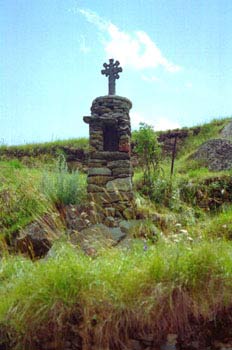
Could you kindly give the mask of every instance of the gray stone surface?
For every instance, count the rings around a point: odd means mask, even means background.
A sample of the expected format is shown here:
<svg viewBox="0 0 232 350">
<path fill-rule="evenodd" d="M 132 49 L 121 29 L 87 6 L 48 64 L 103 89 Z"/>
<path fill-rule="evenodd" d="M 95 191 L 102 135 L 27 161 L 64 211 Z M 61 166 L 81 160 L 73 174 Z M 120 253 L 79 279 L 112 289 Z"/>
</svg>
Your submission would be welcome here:
<svg viewBox="0 0 232 350">
<path fill-rule="evenodd" d="M 232 141 L 224 139 L 211 139 L 201 145 L 198 149 L 190 158 L 194 159 L 198 161 L 203 165 L 208 167 L 209 169 L 214 171 L 227 170 L 232 168 Z"/>
<path fill-rule="evenodd" d="M 99 250 L 105 247 L 113 246 L 119 243 L 126 235 L 119 227 L 113 228 L 107 227 L 106 225 L 99 223 L 101 224 L 96 224 L 84 229 L 79 232 L 72 232 L 70 239 L 73 244 L 81 247 L 86 253 L 90 255 L 95 254 Z"/>
<path fill-rule="evenodd" d="M 128 202 L 130 202 L 133 198 L 133 193 L 131 192 L 124 192 L 114 191 L 110 192 L 106 190 L 103 189 L 102 192 L 95 192 L 91 193 L 93 201 L 94 199 L 99 205 L 102 201 L 103 206 L 106 204 L 111 204 L 115 206 L 119 211 L 121 211 L 121 207 L 119 210 L 115 204 L 122 201 L 127 202 L 124 206 L 124 207 L 123 211 L 127 205 L 128 207 Z"/>
<path fill-rule="evenodd" d="M 92 176 L 88 177 L 88 184 L 104 185 L 109 181 L 113 179 L 113 177 L 111 176 L 105 176 L 100 175 L 96 176 Z"/>
<path fill-rule="evenodd" d="M 90 176 L 97 175 L 95 176 L 101 175 L 105 176 L 106 175 L 110 176 L 111 174 L 111 170 L 106 167 L 102 168 L 90 168 L 88 171 L 88 175 Z"/>
<path fill-rule="evenodd" d="M 125 178 L 116 178 L 115 180 L 109 181 L 106 185 L 106 190 L 110 192 L 113 191 L 118 192 L 116 191 L 120 191 L 127 192 L 132 191 L 132 185 L 131 178 L 129 177 Z"/>
<path fill-rule="evenodd" d="M 230 121 L 223 129 L 221 132 L 221 135 L 223 138 L 232 139 L 232 121 Z"/>
<path fill-rule="evenodd" d="M 113 169 L 112 170 L 112 175 L 116 177 L 126 177 L 130 175 L 131 175 L 132 171 L 130 168 L 115 168 Z"/>
<path fill-rule="evenodd" d="M 111 161 L 107 163 L 107 167 L 111 169 L 118 168 L 131 168 L 131 162 L 128 160 L 114 160 L 116 161 Z"/>
<path fill-rule="evenodd" d="M 112 161 L 121 160 L 130 160 L 130 155 L 126 153 L 120 152 L 112 152 L 104 151 L 102 152 L 90 152 L 90 157 L 91 161 L 93 159 L 112 160 Z"/>
<path fill-rule="evenodd" d="M 48 252 L 52 245 L 55 240 L 61 236 L 62 232 L 58 231 L 55 226 L 51 227 L 42 224 L 38 222 L 33 222 L 20 231 L 18 238 L 17 236 L 15 242 L 17 250 L 21 252 L 29 255 L 33 258 L 38 257 L 43 257 Z"/>
<path fill-rule="evenodd" d="M 120 221 L 119 226 L 121 230 L 127 234 L 132 235 L 134 236 L 132 237 L 144 238 L 148 238 L 156 242 L 158 231 L 155 225 L 148 220 L 139 219 L 141 220 L 130 219 L 132 220 L 124 220 Z"/>
</svg>

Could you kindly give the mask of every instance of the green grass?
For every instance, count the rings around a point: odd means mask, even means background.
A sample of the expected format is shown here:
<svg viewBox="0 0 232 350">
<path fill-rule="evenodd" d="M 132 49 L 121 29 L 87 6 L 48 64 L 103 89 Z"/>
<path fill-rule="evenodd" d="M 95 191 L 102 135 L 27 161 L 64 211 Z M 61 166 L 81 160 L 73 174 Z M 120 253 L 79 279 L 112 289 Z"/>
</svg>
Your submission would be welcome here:
<svg viewBox="0 0 232 350">
<path fill-rule="evenodd" d="M 203 223 L 204 229 L 204 233 L 207 238 L 218 239 L 222 238 L 232 240 L 232 207 L 230 204 L 229 206 L 225 206 L 218 215 L 214 215 L 210 217 Z"/>
<path fill-rule="evenodd" d="M 7 256 L 1 260 L 0 278 L 1 282 L 0 293 L 0 323 L 10 328 L 18 341 L 18 345 L 23 349 L 23 342 L 20 336 L 33 337 L 48 320 L 55 322 L 61 322 L 60 327 L 65 327 L 62 321 L 73 310 L 80 314 L 81 323 L 80 327 L 82 336 L 86 336 L 85 342 L 90 342 L 90 331 L 99 346 L 113 341 L 117 342 L 121 331 L 125 338 L 131 327 L 136 327 L 137 331 L 168 331 L 175 329 L 188 327 L 188 317 L 193 314 L 197 318 L 210 319 L 215 316 L 214 312 L 231 306 L 232 280 L 232 243 L 227 241 L 202 241 L 194 243 L 184 241 L 177 243 L 160 240 L 156 245 L 152 245 L 145 251 L 142 244 L 135 244 L 130 251 L 116 248 L 102 251 L 97 258 L 93 259 L 85 255 L 80 251 L 63 242 L 55 246 L 51 257 L 46 260 L 34 262 L 19 257 Z M 90 321 L 94 319 L 95 327 Z M 169 320 L 168 324 L 166 318 L 168 314 Z"/>
<path fill-rule="evenodd" d="M 4 162 L 0 164 L 0 234 L 4 236 L 16 232 L 37 218 L 42 216 L 45 213 L 51 210 L 52 205 L 38 189 L 41 175 L 37 170 L 30 170 L 20 166 L 14 162 L 10 162 L 8 163 Z"/>
<path fill-rule="evenodd" d="M 56 242 L 46 258 L 34 262 L 22 256 L 12 256 L 1 250 L 0 271 L 0 329 L 6 329 L 16 341 L 19 350 L 35 349 L 34 340 L 37 336 L 43 338 L 45 330 L 54 325 L 56 330 L 51 336 L 60 337 L 61 343 L 73 314 L 78 316 L 79 322 L 76 332 L 82 337 L 86 349 L 91 349 L 91 340 L 102 349 L 109 345 L 113 349 L 119 348 L 120 340 L 125 344 L 133 330 L 138 334 L 151 333 L 156 335 L 157 340 L 166 333 L 183 333 L 190 327 L 189 320 L 192 316 L 199 320 L 215 320 L 219 312 L 232 306 L 231 298 L 232 288 L 232 207 L 230 203 L 210 212 L 203 210 L 197 206 L 196 193 L 199 189 L 207 196 L 211 198 L 215 192 L 225 191 L 226 196 L 230 196 L 231 179 L 232 171 L 218 172 L 211 172 L 202 165 L 188 159 L 188 155 L 205 140 L 216 136 L 228 119 L 205 124 L 197 136 L 190 136 L 186 141 L 184 148 L 175 162 L 175 172 L 171 180 L 170 175 L 170 159 L 165 159 L 162 163 L 162 171 L 155 177 L 150 201 L 143 194 L 143 173 L 136 168 L 134 179 L 135 188 L 141 193 L 136 195 L 138 210 L 142 217 L 157 218 L 156 223 L 159 240 L 143 242 L 137 238 L 131 248 L 102 248 L 94 258 L 85 255 L 78 247 L 74 247 L 65 240 Z M 50 165 L 29 168 L 17 159 L 7 160 L 0 162 L 0 235 L 11 235 L 35 220 L 42 218 L 45 213 L 58 213 L 56 208 L 71 204 L 82 204 L 86 199 L 86 175 L 76 172 L 69 172 L 62 153 L 62 147 L 86 147 L 87 140 L 69 140 L 50 143 L 26 145 L 10 148 L 4 146 L 0 147 L 0 153 L 10 149 L 14 152 L 26 152 L 33 157 L 41 152 L 57 152 L 61 155 Z M 149 249 L 144 248 L 145 243 Z"/>
<path fill-rule="evenodd" d="M 86 197 L 86 175 L 80 173 L 76 171 L 68 172 L 66 164 L 63 162 L 63 168 L 59 169 L 55 166 L 50 170 L 31 168 L 24 166 L 17 160 L 0 162 L 0 235 L 3 236 L 15 234 L 21 229 L 33 221 L 40 219 L 47 213 L 57 213 L 55 206 L 60 207 L 69 204 L 82 204 Z"/>
<path fill-rule="evenodd" d="M 219 133 L 220 135 L 220 132 L 223 128 L 231 119 L 231 117 L 226 117 L 228 118 L 216 119 L 215 119 L 208 123 L 203 124 L 198 126 L 200 128 L 200 132 L 196 135 L 190 133 L 190 136 L 187 137 L 181 150 L 178 157 L 189 154 L 196 150 L 200 145 L 210 139 L 215 138 L 220 138 Z"/>
<path fill-rule="evenodd" d="M 75 138 L 71 139 L 63 140 L 58 140 L 49 142 L 39 143 L 33 143 L 21 145 L 10 146 L 4 145 L 0 146 L 0 154 L 6 152 L 6 151 L 11 152 L 24 152 L 32 155 L 35 153 L 52 150 L 57 149 L 64 147 L 70 147 L 88 149 L 88 139 L 86 138 Z"/>
</svg>

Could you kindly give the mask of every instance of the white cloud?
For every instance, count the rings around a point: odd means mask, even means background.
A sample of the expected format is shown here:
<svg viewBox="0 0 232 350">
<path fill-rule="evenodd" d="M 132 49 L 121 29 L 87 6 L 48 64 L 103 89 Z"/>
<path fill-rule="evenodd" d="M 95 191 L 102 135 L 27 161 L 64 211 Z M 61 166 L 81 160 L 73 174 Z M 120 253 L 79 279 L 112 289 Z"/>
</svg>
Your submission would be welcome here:
<svg viewBox="0 0 232 350">
<path fill-rule="evenodd" d="M 141 77 L 142 80 L 149 82 L 158 82 L 161 80 L 155 76 L 148 76 L 143 74 Z"/>
<path fill-rule="evenodd" d="M 77 11 L 83 15 L 87 20 L 89 22 L 97 26 L 98 29 L 104 31 L 110 23 L 111 22 L 108 22 L 102 18 L 96 13 L 92 11 L 85 9 L 77 8 Z"/>
<path fill-rule="evenodd" d="M 80 46 L 80 51 L 85 54 L 91 51 L 91 48 L 86 45 L 86 40 L 84 35 L 81 35 Z"/>
<path fill-rule="evenodd" d="M 171 130 L 181 128 L 180 124 L 177 122 L 176 122 L 164 117 L 161 117 L 156 120 L 154 127 L 154 129 L 158 131 Z"/>
<path fill-rule="evenodd" d="M 145 123 L 154 127 L 154 130 L 158 131 L 171 130 L 179 128 L 181 128 L 181 125 L 177 122 L 165 117 L 158 117 L 150 118 L 145 116 L 141 113 L 136 111 L 132 111 L 130 114 L 132 129 L 138 129 L 140 123 Z"/>
<path fill-rule="evenodd" d="M 104 40 L 102 41 L 107 58 L 116 57 L 124 67 L 129 66 L 135 69 L 140 70 L 147 68 L 154 68 L 161 66 L 167 71 L 172 73 L 181 70 L 180 66 L 174 64 L 164 57 L 161 51 L 145 31 L 135 31 L 131 33 L 128 33 L 121 30 L 114 24 L 102 18 L 96 13 L 86 9 L 78 9 L 76 10 L 85 17 L 87 21 L 95 25 L 100 32 L 104 35 Z"/>
</svg>

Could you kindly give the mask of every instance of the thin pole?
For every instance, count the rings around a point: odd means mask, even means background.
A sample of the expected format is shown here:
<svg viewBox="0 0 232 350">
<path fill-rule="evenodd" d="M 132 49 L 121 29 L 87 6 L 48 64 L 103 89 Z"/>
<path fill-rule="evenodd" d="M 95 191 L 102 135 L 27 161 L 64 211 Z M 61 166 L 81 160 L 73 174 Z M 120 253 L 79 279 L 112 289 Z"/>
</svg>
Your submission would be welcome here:
<svg viewBox="0 0 232 350">
<path fill-rule="evenodd" d="M 174 165 L 176 154 L 176 153 L 177 137 L 179 136 L 175 135 L 174 146 L 173 144 L 172 155 L 171 170 L 171 177 L 172 177 L 174 170 Z"/>
</svg>

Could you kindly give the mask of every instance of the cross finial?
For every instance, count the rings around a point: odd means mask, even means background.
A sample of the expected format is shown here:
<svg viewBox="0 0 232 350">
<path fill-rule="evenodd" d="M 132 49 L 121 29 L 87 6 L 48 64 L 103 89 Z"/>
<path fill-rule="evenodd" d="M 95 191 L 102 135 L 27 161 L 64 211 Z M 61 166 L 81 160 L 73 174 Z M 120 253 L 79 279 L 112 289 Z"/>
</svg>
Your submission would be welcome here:
<svg viewBox="0 0 232 350">
<path fill-rule="evenodd" d="M 116 61 L 114 64 L 114 59 L 109 59 L 109 64 L 105 63 L 103 65 L 105 69 L 101 70 L 101 73 L 107 77 L 109 77 L 109 83 L 108 88 L 109 86 L 109 90 L 108 94 L 111 95 L 115 95 L 116 91 L 115 86 L 115 80 L 120 78 L 119 77 L 119 72 L 122 72 L 122 68 L 118 66 L 120 65 L 119 61 Z"/>
</svg>

